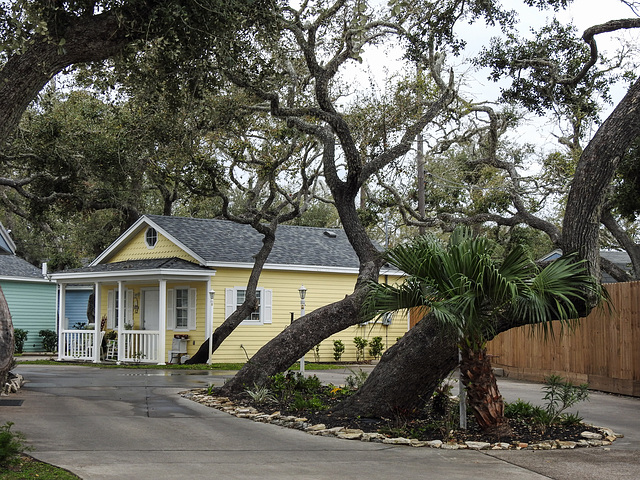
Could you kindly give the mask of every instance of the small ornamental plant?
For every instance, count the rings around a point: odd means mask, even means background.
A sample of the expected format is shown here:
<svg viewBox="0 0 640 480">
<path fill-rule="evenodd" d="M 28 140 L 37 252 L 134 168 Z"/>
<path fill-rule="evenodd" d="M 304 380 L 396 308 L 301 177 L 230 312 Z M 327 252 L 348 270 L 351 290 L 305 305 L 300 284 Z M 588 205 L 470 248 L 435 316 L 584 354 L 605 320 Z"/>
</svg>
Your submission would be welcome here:
<svg viewBox="0 0 640 480">
<path fill-rule="evenodd" d="M 345 346 L 341 340 L 335 340 L 334 343 L 333 353 L 335 361 L 340 361 L 343 354 L 345 350 Z"/>
<path fill-rule="evenodd" d="M 360 361 L 365 359 L 365 349 L 368 344 L 368 340 L 367 340 L 363 338 L 359 336 L 355 337 L 353 341 L 356 348 L 356 361 Z"/>
<path fill-rule="evenodd" d="M 14 335 L 15 353 L 23 353 L 24 344 L 27 338 L 28 334 L 27 330 L 16 328 L 14 331 Z"/>
</svg>

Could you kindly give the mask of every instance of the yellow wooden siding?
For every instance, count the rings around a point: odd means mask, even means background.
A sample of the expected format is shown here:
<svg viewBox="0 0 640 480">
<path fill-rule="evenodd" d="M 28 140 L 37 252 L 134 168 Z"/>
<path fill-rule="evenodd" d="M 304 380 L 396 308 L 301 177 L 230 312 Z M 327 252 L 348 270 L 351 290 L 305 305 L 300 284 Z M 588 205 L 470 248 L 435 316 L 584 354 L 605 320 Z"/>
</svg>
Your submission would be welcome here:
<svg viewBox="0 0 640 480">
<path fill-rule="evenodd" d="M 148 248 L 145 239 L 146 228 L 136 235 L 127 243 L 119 248 L 119 250 L 109 259 L 109 263 L 122 262 L 120 261 L 162 258 L 171 258 L 176 257 L 193 262 L 198 263 L 193 257 L 158 232 L 158 239 L 154 248 Z"/>
<path fill-rule="evenodd" d="M 272 323 L 261 325 L 244 325 L 237 328 L 213 355 L 213 362 L 246 362 L 245 352 L 251 358 L 261 347 L 287 327 L 291 321 L 291 312 L 294 312 L 294 320 L 300 316 L 300 302 L 298 290 L 303 283 L 307 289 L 306 314 L 329 303 L 342 299 L 353 291 L 356 279 L 356 274 L 347 274 L 307 272 L 273 271 L 265 270 L 261 275 L 259 287 L 273 289 L 272 314 Z M 323 341 L 320 347 L 320 360 L 324 362 L 334 361 L 333 354 L 333 340 L 340 339 L 345 344 L 345 352 L 342 357 L 342 361 L 356 361 L 356 351 L 353 341 L 353 337 L 360 336 L 369 340 L 376 336 L 381 336 L 386 347 L 391 345 L 408 330 L 406 317 L 398 314 L 389 327 L 378 324 L 351 327 Z M 225 309 L 225 288 L 245 287 L 250 271 L 242 269 L 218 269 L 212 285 L 216 292 L 214 310 L 214 329 L 224 321 Z M 306 355 L 307 361 L 314 361 L 313 350 Z M 368 347 L 366 353 L 369 359 Z"/>
</svg>

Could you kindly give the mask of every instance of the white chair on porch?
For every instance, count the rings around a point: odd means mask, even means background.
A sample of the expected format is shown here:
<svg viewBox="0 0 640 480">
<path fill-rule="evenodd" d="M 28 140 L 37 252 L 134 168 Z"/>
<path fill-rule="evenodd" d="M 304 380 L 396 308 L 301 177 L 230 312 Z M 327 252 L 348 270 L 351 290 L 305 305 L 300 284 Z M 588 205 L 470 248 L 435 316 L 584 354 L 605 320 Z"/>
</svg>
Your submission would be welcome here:
<svg viewBox="0 0 640 480">
<path fill-rule="evenodd" d="M 177 363 L 180 364 L 180 360 L 182 356 L 187 354 L 187 339 L 183 338 L 176 338 L 174 337 L 172 341 L 172 347 L 169 353 L 169 362 L 170 364 L 174 363 L 174 360 L 177 359 Z"/>
<path fill-rule="evenodd" d="M 107 347 L 106 360 L 110 360 L 117 361 L 118 357 L 118 348 L 117 341 L 116 339 L 112 339 L 107 341 Z"/>
</svg>

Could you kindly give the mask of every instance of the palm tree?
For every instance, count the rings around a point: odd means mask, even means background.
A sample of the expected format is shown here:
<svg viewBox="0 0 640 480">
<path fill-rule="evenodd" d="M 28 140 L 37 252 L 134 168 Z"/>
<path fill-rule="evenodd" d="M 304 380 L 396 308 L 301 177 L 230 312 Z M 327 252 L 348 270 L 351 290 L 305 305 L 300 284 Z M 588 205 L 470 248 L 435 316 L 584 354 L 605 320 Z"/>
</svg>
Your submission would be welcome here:
<svg viewBox="0 0 640 480">
<path fill-rule="evenodd" d="M 486 431 L 500 431 L 504 429 L 504 404 L 486 352 L 486 342 L 495 335 L 494 327 L 498 319 L 529 319 L 528 323 L 541 327 L 544 334 L 553 334 L 551 320 L 560 320 L 561 326 L 573 328 L 579 318 L 572 301 L 583 300 L 587 294 L 594 294 L 598 299 L 602 298 L 602 288 L 587 274 L 583 264 L 570 257 L 563 257 L 541 270 L 529 259 L 522 247 L 516 247 L 500 263 L 495 257 L 496 244 L 485 238 L 473 237 L 468 228 L 458 227 L 452 234 L 447 245 L 432 236 L 422 236 L 407 244 L 400 245 L 386 252 L 386 261 L 404 273 L 403 281 L 397 285 L 373 284 L 364 306 L 371 316 L 399 310 L 426 306 L 446 328 L 453 328 L 458 334 L 461 357 L 460 365 L 462 381 L 467 390 L 469 407 L 480 427 Z"/>
</svg>

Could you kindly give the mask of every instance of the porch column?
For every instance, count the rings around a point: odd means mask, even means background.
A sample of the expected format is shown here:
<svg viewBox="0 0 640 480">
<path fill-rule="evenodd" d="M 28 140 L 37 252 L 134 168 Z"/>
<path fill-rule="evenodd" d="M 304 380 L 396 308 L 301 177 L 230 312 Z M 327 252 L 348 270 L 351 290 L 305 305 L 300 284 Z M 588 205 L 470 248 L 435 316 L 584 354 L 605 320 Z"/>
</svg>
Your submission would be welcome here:
<svg viewBox="0 0 640 480">
<path fill-rule="evenodd" d="M 94 347 L 94 363 L 100 363 L 101 359 L 102 337 L 101 330 L 102 332 L 101 310 L 100 308 L 101 304 L 101 300 L 100 283 L 96 282 L 94 285 L 94 316 L 95 320 Z"/>
<path fill-rule="evenodd" d="M 56 296 L 58 304 L 58 360 L 62 360 L 64 351 L 66 351 L 64 329 L 65 331 L 68 327 L 65 320 L 65 302 L 66 284 L 63 283 L 58 286 L 58 295 Z"/>
<path fill-rule="evenodd" d="M 118 351 L 118 363 L 122 362 L 125 354 L 124 341 L 123 333 L 124 331 L 124 312 L 125 308 L 123 300 L 123 281 L 118 281 L 117 299 L 116 299 L 118 307 L 117 310 L 118 314 L 117 321 Z"/>
<path fill-rule="evenodd" d="M 158 314 L 159 318 L 159 328 L 158 351 L 157 357 L 158 357 L 158 365 L 166 365 L 166 340 L 167 318 L 166 319 L 167 311 L 167 281 L 162 279 L 159 282 L 159 310 Z"/>
</svg>

